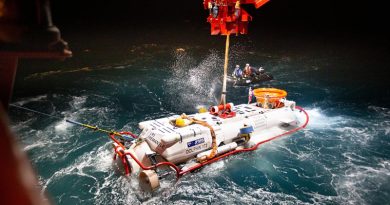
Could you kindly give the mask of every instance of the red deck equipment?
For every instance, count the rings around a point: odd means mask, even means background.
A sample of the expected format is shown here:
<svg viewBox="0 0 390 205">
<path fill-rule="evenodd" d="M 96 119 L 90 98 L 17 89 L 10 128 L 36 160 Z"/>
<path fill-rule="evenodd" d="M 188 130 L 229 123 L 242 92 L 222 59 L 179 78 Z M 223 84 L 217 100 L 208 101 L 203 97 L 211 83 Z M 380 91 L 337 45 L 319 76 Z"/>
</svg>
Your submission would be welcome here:
<svg viewBox="0 0 390 205">
<path fill-rule="evenodd" d="M 268 2 L 270 0 L 204 0 L 203 2 L 204 8 L 209 10 L 209 15 L 207 20 L 211 25 L 211 35 L 243 34 L 247 34 L 248 30 L 248 23 L 252 20 L 252 16 L 245 10 L 240 5 L 247 4 L 253 4 L 257 8 L 259 8 Z"/>
</svg>

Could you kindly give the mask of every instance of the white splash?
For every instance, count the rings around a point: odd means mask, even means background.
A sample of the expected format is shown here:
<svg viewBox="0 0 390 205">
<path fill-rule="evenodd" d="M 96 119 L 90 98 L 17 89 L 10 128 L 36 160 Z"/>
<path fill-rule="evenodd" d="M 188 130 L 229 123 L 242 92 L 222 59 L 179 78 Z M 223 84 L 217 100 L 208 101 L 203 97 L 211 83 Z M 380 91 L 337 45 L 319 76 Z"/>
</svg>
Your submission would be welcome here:
<svg viewBox="0 0 390 205">
<path fill-rule="evenodd" d="M 67 131 L 67 128 L 71 126 L 72 125 L 64 120 L 59 122 L 55 125 L 55 131 L 57 132 L 61 132 L 63 133 Z"/>
<path fill-rule="evenodd" d="M 187 52 L 175 52 L 175 61 L 171 67 L 172 77 L 166 81 L 167 91 L 172 97 L 172 104 L 181 109 L 190 107 L 193 108 L 194 104 L 212 104 L 216 102 L 215 93 L 217 88 L 221 83 L 221 78 L 222 70 L 221 65 L 223 65 L 222 59 L 220 57 L 218 52 L 214 51 L 210 51 L 210 54 L 204 58 L 201 62 L 197 63 Z"/>
<path fill-rule="evenodd" d="M 21 106 L 22 106 L 28 103 L 33 102 L 38 102 L 44 100 L 48 99 L 47 98 L 47 95 L 39 95 L 37 96 L 28 98 L 24 98 L 14 103 Z"/>
<path fill-rule="evenodd" d="M 342 116 L 337 116 L 331 117 L 326 115 L 322 109 L 318 108 L 311 108 L 313 109 L 308 109 L 306 110 L 310 118 L 309 125 L 308 123 L 308 128 L 317 129 L 328 129 L 333 127 L 334 126 L 338 126 L 346 121 L 344 117 Z"/>
</svg>

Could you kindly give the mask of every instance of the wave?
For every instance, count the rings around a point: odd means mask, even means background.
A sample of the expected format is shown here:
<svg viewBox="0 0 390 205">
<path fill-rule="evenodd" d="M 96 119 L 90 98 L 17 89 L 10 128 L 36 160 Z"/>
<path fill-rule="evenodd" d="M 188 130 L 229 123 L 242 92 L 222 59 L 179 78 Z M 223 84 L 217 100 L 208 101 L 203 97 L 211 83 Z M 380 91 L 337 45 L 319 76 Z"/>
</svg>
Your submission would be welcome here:
<svg viewBox="0 0 390 205">
<path fill-rule="evenodd" d="M 64 74 L 69 73 L 84 72 L 88 72 L 92 71 L 92 69 L 88 67 L 82 67 L 84 68 L 80 68 L 69 70 L 55 70 L 39 73 L 35 73 L 28 76 L 24 78 L 24 80 L 28 80 L 36 78 L 40 79 L 54 75 Z"/>
<path fill-rule="evenodd" d="M 347 204 L 371 204 L 375 203 L 375 200 L 385 200 L 385 196 L 390 190 L 384 185 L 390 181 L 390 160 L 379 160 L 378 164 L 374 164 L 367 166 L 357 165 L 353 163 L 348 163 L 349 166 L 341 176 L 335 176 L 337 185 L 336 188 L 337 192 L 345 198 L 349 200 L 343 201 Z M 382 199 L 368 197 L 366 196 L 371 196 L 382 197 Z"/>
<path fill-rule="evenodd" d="M 14 102 L 13 103 L 17 105 L 22 106 L 31 102 L 39 102 L 45 100 L 47 100 L 48 95 L 38 95 L 38 96 L 26 98 L 19 99 L 18 101 Z"/>
</svg>

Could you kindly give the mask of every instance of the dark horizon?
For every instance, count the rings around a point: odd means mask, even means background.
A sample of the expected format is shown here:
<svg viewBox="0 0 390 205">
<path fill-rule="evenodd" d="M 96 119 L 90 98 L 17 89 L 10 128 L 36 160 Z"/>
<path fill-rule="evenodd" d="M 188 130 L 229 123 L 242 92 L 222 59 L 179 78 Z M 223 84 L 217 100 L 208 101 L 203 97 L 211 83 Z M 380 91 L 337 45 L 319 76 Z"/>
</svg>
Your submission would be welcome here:
<svg viewBox="0 0 390 205">
<path fill-rule="evenodd" d="M 309 31 L 313 29 L 322 32 L 336 31 L 353 32 L 357 32 L 365 34 L 383 34 L 387 28 L 387 21 L 389 14 L 384 11 L 386 7 L 379 2 L 370 4 L 357 1 L 325 1 L 321 2 L 305 0 L 298 1 L 286 0 L 272 0 L 261 8 L 257 10 L 252 6 L 247 6 L 246 9 L 255 19 L 250 24 L 250 29 L 259 27 L 272 28 L 285 28 L 292 29 L 297 28 Z M 208 26 L 206 21 L 207 13 L 203 8 L 203 5 L 201 0 L 183 2 L 178 0 L 164 1 L 126 1 L 122 0 L 106 2 L 80 3 L 79 1 L 72 0 L 68 1 L 52 1 L 52 13 L 55 24 L 59 26 L 68 28 L 85 26 L 89 27 L 100 27 L 117 25 L 131 28 L 161 26 L 180 26 L 186 23 L 190 23 L 195 26 Z"/>
<path fill-rule="evenodd" d="M 65 41 L 69 43 L 74 56 L 58 64 L 56 68 L 88 66 L 104 64 L 110 59 L 110 63 L 119 62 L 126 60 L 133 46 L 145 44 L 166 45 L 181 47 L 187 45 L 212 47 L 222 51 L 224 44 L 222 36 L 210 36 L 210 25 L 206 20 L 208 13 L 203 7 L 202 0 L 187 1 L 183 3 L 177 0 L 171 0 L 170 4 L 160 1 L 156 2 L 128 1 L 121 0 L 110 2 L 79 3 L 74 0 L 68 1 L 52 1 L 52 14 L 54 22 L 59 28 Z M 353 70 L 363 70 L 367 68 L 375 68 L 375 72 L 369 74 L 378 77 L 375 73 L 387 73 L 389 61 L 389 37 L 385 21 L 389 13 L 382 12 L 385 8 L 379 1 L 374 4 L 362 4 L 357 1 L 349 1 L 341 3 L 336 1 L 318 2 L 306 0 L 299 1 L 279 0 L 272 0 L 261 8 L 256 10 L 252 5 L 245 9 L 253 16 L 254 21 L 250 22 L 248 35 L 235 37 L 233 43 L 238 41 L 245 42 L 253 47 L 260 47 L 266 49 L 271 49 L 296 55 L 311 53 L 317 57 L 337 52 L 339 56 L 360 61 L 368 58 L 371 63 L 363 62 L 361 66 L 349 68 Z M 39 66 L 48 70 L 53 69 L 52 61 L 40 63 L 46 66 Z M 20 65 L 26 65 L 35 60 L 23 60 Z M 20 69 L 23 73 L 34 72 L 33 70 Z M 94 60 L 87 63 L 85 58 Z M 94 55 L 86 51 L 93 51 Z"/>
</svg>

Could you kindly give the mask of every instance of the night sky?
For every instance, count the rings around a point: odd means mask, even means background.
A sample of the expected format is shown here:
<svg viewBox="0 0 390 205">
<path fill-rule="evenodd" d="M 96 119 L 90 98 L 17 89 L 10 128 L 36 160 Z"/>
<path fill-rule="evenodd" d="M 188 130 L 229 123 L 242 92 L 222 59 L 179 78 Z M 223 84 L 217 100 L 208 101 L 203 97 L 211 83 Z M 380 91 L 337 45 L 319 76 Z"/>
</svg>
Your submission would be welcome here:
<svg viewBox="0 0 390 205">
<path fill-rule="evenodd" d="M 370 1 L 334 0 L 323 1 L 311 0 L 272 0 L 257 11 L 251 5 L 247 9 L 254 19 L 250 26 L 256 28 L 260 23 L 263 28 L 275 28 L 282 27 L 290 29 L 298 28 L 299 29 L 312 30 L 314 29 L 323 32 L 327 32 L 330 30 L 382 34 L 387 28 L 389 15 L 381 1 L 369 2 Z M 66 1 L 52 1 L 52 9 L 54 22 L 59 26 L 70 27 L 84 26 L 95 27 L 109 25 L 116 25 L 130 27 L 143 27 L 163 25 L 180 25 L 184 22 L 189 22 L 194 25 L 209 26 L 205 23 L 207 12 L 203 9 L 202 0 L 138 1 L 129 0 L 97 1 L 89 1 L 81 3 L 75 0 L 70 0 Z"/>
</svg>

